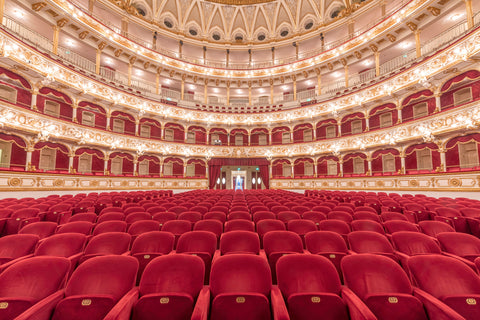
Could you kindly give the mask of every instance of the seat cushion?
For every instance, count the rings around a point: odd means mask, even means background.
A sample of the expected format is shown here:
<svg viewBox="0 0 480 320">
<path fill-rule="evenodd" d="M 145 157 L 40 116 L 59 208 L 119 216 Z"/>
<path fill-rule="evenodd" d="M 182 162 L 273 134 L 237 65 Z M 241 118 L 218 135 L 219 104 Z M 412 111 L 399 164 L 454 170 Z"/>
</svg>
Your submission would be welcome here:
<svg viewBox="0 0 480 320">
<path fill-rule="evenodd" d="M 428 319 L 422 304 L 417 298 L 409 294 L 391 293 L 392 294 L 378 295 L 369 295 L 365 297 L 365 302 L 372 312 L 376 315 L 378 319 L 399 320 L 405 319 L 414 320 L 426 320 Z"/>
<path fill-rule="evenodd" d="M 28 297 L 15 297 L 1 298 L 0 296 L 0 319 L 5 320 L 12 320 L 26 310 L 32 306 L 37 302 L 36 300 Z"/>
<path fill-rule="evenodd" d="M 468 320 L 479 319 L 480 309 L 480 295 L 472 294 L 471 295 L 449 296 L 441 297 L 442 301 Z"/>
<path fill-rule="evenodd" d="M 239 292 L 237 293 L 219 294 L 213 299 L 211 314 L 211 320 L 260 320 L 271 319 L 269 302 L 266 296 L 256 293 L 245 293 Z"/>
<path fill-rule="evenodd" d="M 190 319 L 194 306 L 194 300 L 190 295 L 181 293 L 156 293 L 152 294 L 148 294 L 140 298 L 135 305 L 133 313 L 133 320 L 150 320 L 163 319 L 186 320 Z"/>
<path fill-rule="evenodd" d="M 96 295 L 86 296 L 74 295 L 61 300 L 57 305 L 52 320 L 102 320 L 113 307 L 116 303 L 112 295 Z"/>
<path fill-rule="evenodd" d="M 334 294 L 322 293 L 313 293 L 299 293 L 293 294 L 288 297 L 287 303 L 289 314 L 292 320 L 307 320 L 311 319 L 334 320 L 348 320 L 349 318 L 346 305 L 340 297 Z"/>
</svg>

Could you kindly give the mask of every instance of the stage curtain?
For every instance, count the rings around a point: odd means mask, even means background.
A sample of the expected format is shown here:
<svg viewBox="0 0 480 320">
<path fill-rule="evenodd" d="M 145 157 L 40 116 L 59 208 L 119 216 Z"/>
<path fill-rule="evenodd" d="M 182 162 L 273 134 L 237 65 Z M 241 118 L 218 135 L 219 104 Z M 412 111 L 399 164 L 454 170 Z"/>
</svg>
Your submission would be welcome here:
<svg viewBox="0 0 480 320">
<path fill-rule="evenodd" d="M 124 122 L 124 133 L 134 135 L 135 133 L 135 120 L 133 116 L 129 114 L 122 112 L 118 111 L 114 111 L 111 116 L 110 129 L 114 130 L 113 129 L 113 119 L 117 118 L 118 119 L 122 119 Z"/>
<path fill-rule="evenodd" d="M 103 173 L 104 171 L 104 158 L 103 154 L 100 150 L 85 148 L 81 148 L 76 150 L 74 159 L 73 168 L 74 168 L 78 171 L 78 167 L 79 157 L 83 154 L 88 154 L 92 156 L 91 167 L 92 174 L 93 173 Z"/>
<path fill-rule="evenodd" d="M 209 189 L 214 189 L 217 179 L 220 177 L 221 167 L 223 165 L 219 164 L 211 164 L 209 161 L 209 176 L 208 174 L 209 182 Z"/>
<path fill-rule="evenodd" d="M 25 170 L 26 158 L 26 145 L 25 141 L 21 138 L 13 135 L 8 135 L 0 132 L 0 141 L 11 142 L 12 148 L 11 146 L 10 164 L 10 168 L 15 168 Z"/>
<path fill-rule="evenodd" d="M 260 164 L 262 165 L 258 165 L 259 169 L 259 173 L 264 185 L 266 189 L 269 189 L 269 166 L 264 164 Z"/>
<path fill-rule="evenodd" d="M 339 135 L 338 134 L 338 128 L 336 120 L 332 119 L 327 119 L 329 120 L 320 121 L 322 122 L 317 123 L 316 128 L 316 136 L 317 140 L 324 139 L 326 139 L 326 130 L 327 126 L 331 125 L 335 125 L 335 136 Z"/>
<path fill-rule="evenodd" d="M 465 143 L 473 141 L 477 142 L 477 150 L 479 160 L 480 158 L 480 149 L 478 145 L 480 144 L 480 136 L 479 132 L 474 134 L 466 135 L 467 136 L 456 137 L 448 141 L 446 145 L 446 164 L 447 170 L 454 168 L 459 168 L 460 164 L 459 145 Z"/>
<path fill-rule="evenodd" d="M 95 127 L 103 129 L 106 129 L 106 125 L 107 119 L 105 110 L 101 107 L 95 104 L 85 101 L 81 101 L 78 105 L 76 117 L 78 122 L 82 124 L 83 111 L 87 111 L 95 114 Z"/>
<path fill-rule="evenodd" d="M 332 160 L 336 162 L 337 164 L 337 172 L 341 172 L 339 171 L 339 167 L 338 158 L 334 156 L 326 156 L 322 157 L 317 160 L 317 176 L 327 176 L 328 172 L 328 168 L 327 163 L 328 160 Z"/>
<path fill-rule="evenodd" d="M 150 138 L 159 139 L 161 139 L 161 126 L 159 122 L 155 120 L 148 118 L 144 118 L 140 119 L 140 125 L 148 125 L 150 128 Z M 140 133 L 140 127 L 139 129 L 139 135 Z"/>
<path fill-rule="evenodd" d="M 480 77 L 480 71 L 474 70 L 470 70 L 468 71 L 463 73 L 452 78 L 445 83 L 442 87 L 441 91 L 445 91 L 449 89 L 453 84 L 463 81 L 466 78 L 470 79 L 474 79 Z"/>
</svg>

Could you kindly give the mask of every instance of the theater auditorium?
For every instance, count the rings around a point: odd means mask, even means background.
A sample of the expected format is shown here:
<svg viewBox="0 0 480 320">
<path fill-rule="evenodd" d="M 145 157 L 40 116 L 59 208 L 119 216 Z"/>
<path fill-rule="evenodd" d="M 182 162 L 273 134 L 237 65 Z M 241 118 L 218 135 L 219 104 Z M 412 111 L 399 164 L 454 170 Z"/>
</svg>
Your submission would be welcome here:
<svg viewBox="0 0 480 320">
<path fill-rule="evenodd" d="M 480 320 L 480 0 L 0 0 L 0 320 Z"/>
</svg>

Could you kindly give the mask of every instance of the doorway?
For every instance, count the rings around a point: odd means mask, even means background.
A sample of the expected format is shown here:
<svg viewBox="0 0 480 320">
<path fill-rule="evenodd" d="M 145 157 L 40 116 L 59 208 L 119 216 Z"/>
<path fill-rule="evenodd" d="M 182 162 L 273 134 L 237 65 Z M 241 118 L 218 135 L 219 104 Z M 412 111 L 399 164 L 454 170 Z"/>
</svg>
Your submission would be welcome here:
<svg viewBox="0 0 480 320">
<path fill-rule="evenodd" d="M 232 190 L 245 190 L 246 179 L 247 177 L 246 171 L 241 171 L 235 170 L 237 171 L 232 170 L 231 173 Z"/>
</svg>

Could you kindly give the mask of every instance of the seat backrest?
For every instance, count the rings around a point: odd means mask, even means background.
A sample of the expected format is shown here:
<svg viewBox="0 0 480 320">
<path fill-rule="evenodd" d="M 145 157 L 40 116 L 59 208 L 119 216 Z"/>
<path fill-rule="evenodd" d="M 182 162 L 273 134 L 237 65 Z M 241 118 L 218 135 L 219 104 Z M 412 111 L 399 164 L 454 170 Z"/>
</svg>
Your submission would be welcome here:
<svg viewBox="0 0 480 320">
<path fill-rule="evenodd" d="M 349 244 L 351 250 L 358 253 L 393 253 L 394 251 L 392 246 L 386 237 L 378 233 L 369 231 L 354 231 L 347 235 Z"/>
<path fill-rule="evenodd" d="M 301 219 L 301 217 L 299 213 L 292 211 L 282 211 L 277 214 L 277 219 L 285 223 L 286 223 L 291 220 L 296 219 Z"/>
<path fill-rule="evenodd" d="M 176 253 L 183 253 L 187 252 L 192 253 L 196 253 L 198 252 L 209 253 L 212 258 L 217 246 L 217 238 L 215 234 L 211 232 L 207 231 L 190 231 L 181 235 L 178 241 L 176 249 Z"/>
<path fill-rule="evenodd" d="M 177 219 L 180 220 L 184 220 L 189 221 L 192 223 L 194 223 L 202 219 L 203 218 L 201 213 L 193 211 L 186 211 L 179 214 Z"/>
<path fill-rule="evenodd" d="M 480 295 L 480 279 L 476 273 L 466 264 L 454 258 L 438 255 L 420 255 L 411 258 L 407 261 L 408 267 L 417 285 L 424 290 L 436 297 L 459 296 L 467 296 L 471 294 Z"/>
<path fill-rule="evenodd" d="M 125 216 L 124 213 L 118 212 L 107 212 L 109 213 L 105 213 L 99 216 L 97 220 L 97 224 L 99 224 L 106 221 L 123 221 L 125 220 Z M 72 217 L 74 217 L 80 214 L 77 214 Z"/>
<path fill-rule="evenodd" d="M 402 214 L 398 212 L 385 212 L 381 214 L 381 217 L 384 222 L 395 220 L 408 221 L 408 219 Z"/>
<path fill-rule="evenodd" d="M 341 285 L 339 276 L 332 262 L 323 256 L 315 255 L 301 255 L 293 254 L 280 257 L 276 265 L 277 277 L 278 285 L 283 295 L 288 299 L 292 294 L 301 293 L 328 293 L 340 295 Z"/>
<path fill-rule="evenodd" d="M 252 217 L 250 213 L 245 211 L 234 211 L 230 213 L 229 213 L 227 217 L 228 220 L 242 219 L 247 220 L 252 220 Z"/>
<path fill-rule="evenodd" d="M 137 237 L 133 242 L 131 250 L 132 255 L 139 253 L 159 253 L 166 254 L 170 253 L 173 249 L 175 240 L 175 236 L 169 232 L 159 231 L 152 231 L 141 234 Z"/>
<path fill-rule="evenodd" d="M 464 233 L 458 232 L 446 232 L 437 234 L 437 238 L 440 243 L 445 250 L 450 253 L 463 257 L 468 255 L 473 256 L 475 255 L 480 256 L 480 239 L 472 235 Z"/>
<path fill-rule="evenodd" d="M 303 244 L 301 239 L 299 235 L 293 232 L 289 231 L 270 231 L 264 235 L 263 240 L 263 246 L 267 255 L 269 255 L 274 252 L 294 252 L 303 253 Z"/>
<path fill-rule="evenodd" d="M 95 236 L 91 238 L 85 249 L 85 254 L 120 254 L 124 253 L 128 250 L 131 239 L 131 237 L 128 233 L 118 232 L 107 232 Z"/>
<path fill-rule="evenodd" d="M 393 260 L 385 256 L 370 254 L 361 254 L 357 255 L 349 255 L 343 258 L 341 262 L 341 266 L 344 278 L 345 284 L 364 301 L 368 295 L 377 294 L 402 293 L 407 294 L 411 294 L 413 290 L 409 280 L 407 276 L 399 264 Z"/>
<path fill-rule="evenodd" d="M 162 227 L 161 231 L 165 231 L 170 232 L 175 235 L 179 235 L 192 230 L 192 227 L 191 222 L 184 220 L 169 220 L 164 223 Z"/>
<path fill-rule="evenodd" d="M 404 231 L 419 232 L 418 227 L 414 224 L 410 222 L 406 221 L 396 220 L 392 220 L 384 222 L 384 227 L 388 234 L 389 232 L 390 234 L 395 232 Z"/>
<path fill-rule="evenodd" d="M 132 235 L 138 235 L 146 232 L 155 231 L 159 231 L 160 229 L 160 225 L 158 221 L 150 220 L 143 220 L 132 223 L 128 229 L 128 233 Z"/>
<path fill-rule="evenodd" d="M 213 232 L 218 238 L 223 232 L 223 223 L 218 220 L 214 219 L 208 219 L 204 220 L 201 220 L 196 222 L 193 228 L 194 231 L 208 231 Z"/>
<path fill-rule="evenodd" d="M 351 226 L 353 231 L 369 231 L 376 232 L 381 234 L 385 234 L 385 232 L 381 224 L 378 222 L 370 220 L 356 220 L 351 222 Z"/>
<path fill-rule="evenodd" d="M 226 222 L 224 226 L 224 232 L 227 232 L 237 230 L 242 230 L 255 232 L 255 225 L 253 221 L 241 219 L 237 219 L 235 220 L 231 220 Z"/>
<path fill-rule="evenodd" d="M 98 234 L 109 232 L 126 232 L 127 227 L 127 223 L 124 221 L 118 221 L 114 220 L 116 221 L 107 221 L 99 223 L 96 225 L 93 231 L 93 236 L 100 235 Z"/>
<path fill-rule="evenodd" d="M 74 222 L 70 222 L 59 226 L 56 232 L 57 234 L 64 233 L 79 233 L 87 235 L 90 234 L 91 231 L 94 224 L 90 222 L 84 221 L 76 221 Z"/>
<path fill-rule="evenodd" d="M 68 219 L 68 222 L 83 221 L 92 222 L 92 223 L 96 221 L 97 217 L 98 216 L 94 213 L 79 213 L 72 216 Z"/>
<path fill-rule="evenodd" d="M 328 220 L 320 221 L 318 225 L 319 230 L 328 231 L 332 231 L 341 234 L 346 234 L 350 233 L 351 229 L 350 230 L 350 225 L 344 221 L 331 219 L 333 220 Z"/>
<path fill-rule="evenodd" d="M 77 233 L 64 233 L 53 235 L 47 238 L 40 242 L 35 251 L 34 256 L 46 256 L 69 257 L 79 253 L 83 251 L 86 241 L 87 237 L 83 234 Z"/>
<path fill-rule="evenodd" d="M 286 228 L 285 224 L 281 221 L 274 219 L 264 219 L 266 220 L 262 220 L 257 223 L 257 231 L 261 238 L 262 236 L 268 232 L 277 230 L 281 231 L 282 230 L 286 230 Z"/>
<path fill-rule="evenodd" d="M 254 232 L 238 230 L 239 231 L 233 231 L 222 234 L 220 240 L 220 252 L 222 255 L 230 253 L 248 253 L 259 254 L 260 248 L 260 240 L 258 234 Z"/>
<path fill-rule="evenodd" d="M 347 212 L 343 211 L 332 211 L 328 213 L 327 216 L 328 219 L 337 220 L 343 221 L 349 223 L 353 220 L 353 215 Z"/>
<path fill-rule="evenodd" d="M 271 288 L 271 275 L 270 268 L 266 259 L 256 255 L 248 254 L 232 254 L 230 255 L 220 256 L 212 265 L 210 280 L 210 285 L 212 296 L 215 297 L 219 294 L 224 293 L 257 293 L 269 296 Z"/>
<path fill-rule="evenodd" d="M 461 212 L 456 209 L 447 207 L 440 207 L 435 209 L 436 213 L 441 216 L 448 217 L 455 217 L 462 216 Z"/>
<path fill-rule="evenodd" d="M 333 252 L 345 253 L 349 252 L 347 246 L 342 236 L 335 232 L 329 231 L 313 231 L 315 232 L 310 232 L 305 235 L 305 241 L 307 250 L 313 254 Z"/>
<path fill-rule="evenodd" d="M 468 217 L 473 217 L 477 218 L 480 217 L 480 209 L 476 208 L 463 208 L 459 210 L 463 216 Z"/>
<path fill-rule="evenodd" d="M 187 207 L 183 206 L 173 206 L 168 209 L 168 212 L 173 212 L 177 214 L 178 215 L 183 212 L 188 211 L 190 210 Z"/>
<path fill-rule="evenodd" d="M 450 225 L 442 221 L 432 221 L 426 220 L 424 221 L 420 221 L 419 223 L 420 229 L 421 227 L 422 232 L 430 236 L 435 237 L 440 233 L 445 232 L 455 232 L 455 229 Z"/>
<path fill-rule="evenodd" d="M 33 258 L 22 260 L 12 265 L 0 274 L 0 296 L 3 299 L 9 297 L 15 297 L 30 298 L 37 301 L 46 297 L 61 289 L 65 283 L 70 267 L 70 263 L 68 259 L 60 257 L 33 257 Z"/>
<path fill-rule="evenodd" d="M 157 257 L 150 262 L 146 267 L 141 279 L 139 287 L 140 295 L 142 296 L 155 293 L 177 293 L 188 294 L 194 301 L 203 287 L 204 279 L 204 272 L 205 268 L 202 259 L 197 256 L 189 255 L 174 254 Z"/>
<path fill-rule="evenodd" d="M 37 235 L 29 234 L 16 234 L 12 235 L 8 235 L 0 238 L 0 258 L 9 258 L 13 259 L 33 253 L 35 246 L 39 240 L 39 238 Z"/>
<path fill-rule="evenodd" d="M 377 222 L 381 222 L 380 216 L 378 214 L 364 211 L 356 211 L 353 215 L 354 220 L 369 220 Z"/>
<path fill-rule="evenodd" d="M 300 235 L 303 235 L 309 232 L 318 230 L 316 225 L 313 221 L 301 219 L 294 219 L 287 222 L 287 230 L 294 232 Z"/>
<path fill-rule="evenodd" d="M 410 256 L 422 254 L 441 254 L 441 249 L 435 241 L 430 237 L 422 233 L 416 232 L 400 231 L 392 234 L 392 241 L 396 249 L 401 252 Z"/>
<path fill-rule="evenodd" d="M 79 265 L 72 275 L 67 285 L 65 292 L 66 297 L 77 295 L 108 295 L 112 297 L 114 301 L 117 301 L 134 286 L 139 265 L 138 260 L 130 256 L 110 255 L 90 258 Z"/>
<path fill-rule="evenodd" d="M 19 230 L 18 234 L 33 234 L 37 235 L 42 239 L 47 237 L 53 234 L 55 231 L 57 227 L 57 223 L 53 222 L 43 221 L 39 221 L 41 222 L 36 222 L 28 224 L 23 227 Z"/>
<path fill-rule="evenodd" d="M 20 209 L 13 212 L 11 216 L 13 218 L 28 218 L 37 216 L 41 211 L 39 210 L 41 209 L 33 208 L 22 208 L 24 209 Z"/>
</svg>

